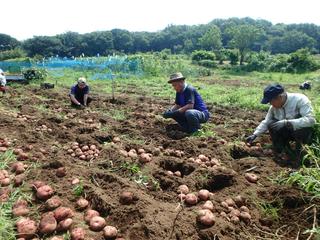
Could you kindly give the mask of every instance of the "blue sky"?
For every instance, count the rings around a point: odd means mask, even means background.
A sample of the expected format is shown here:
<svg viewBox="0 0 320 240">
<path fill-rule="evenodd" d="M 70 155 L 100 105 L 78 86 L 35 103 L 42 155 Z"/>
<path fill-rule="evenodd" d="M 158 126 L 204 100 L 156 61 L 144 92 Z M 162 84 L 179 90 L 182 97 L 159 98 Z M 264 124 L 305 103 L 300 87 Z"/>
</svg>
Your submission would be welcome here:
<svg viewBox="0 0 320 240">
<path fill-rule="evenodd" d="M 314 0 L 292 1 L 281 0 L 183 0 L 94 0 L 1 0 L 1 15 L 0 33 L 6 33 L 20 40 L 30 38 L 35 35 L 53 35 L 69 31 L 75 31 L 81 33 L 90 32 L 100 30 L 110 30 L 114 28 L 120 28 L 132 31 L 157 31 L 162 29 L 171 24 L 185 24 L 189 25 L 198 24 L 204 24 L 216 18 L 245 17 L 250 17 L 256 19 L 265 19 L 275 23 L 314 23 L 320 26 L 320 0 Z"/>
</svg>

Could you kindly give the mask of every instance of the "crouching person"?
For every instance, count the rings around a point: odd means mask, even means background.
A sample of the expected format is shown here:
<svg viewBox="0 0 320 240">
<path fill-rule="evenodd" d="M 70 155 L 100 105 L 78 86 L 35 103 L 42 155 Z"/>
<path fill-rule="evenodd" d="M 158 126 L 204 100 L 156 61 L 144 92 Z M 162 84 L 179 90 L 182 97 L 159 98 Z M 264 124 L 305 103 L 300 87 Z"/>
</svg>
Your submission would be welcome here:
<svg viewBox="0 0 320 240">
<path fill-rule="evenodd" d="M 261 102 L 263 104 L 271 103 L 269 104 L 271 105 L 265 118 L 256 129 L 253 134 L 247 138 L 247 142 L 250 144 L 260 135 L 268 130 L 272 140 L 274 152 L 277 158 L 286 155 L 294 166 L 300 166 L 302 158 L 301 152 L 302 150 L 302 144 L 309 144 L 311 141 L 313 129 L 312 128 L 316 122 L 310 100 L 305 95 L 298 93 L 291 93 L 285 92 L 283 86 L 276 84 L 268 85 L 264 90 L 264 96 Z M 290 142 L 295 142 L 295 149 L 291 149 Z"/>
<path fill-rule="evenodd" d="M 77 81 L 77 84 L 73 85 L 71 88 L 70 94 L 69 94 L 71 102 L 71 105 L 74 107 L 87 107 L 90 103 L 92 100 L 89 96 L 89 87 L 86 83 L 86 79 L 84 77 L 80 77 Z"/>
<path fill-rule="evenodd" d="M 171 118 L 175 120 L 179 124 L 183 131 L 189 133 L 193 133 L 197 132 L 200 128 L 200 124 L 208 121 L 209 117 L 209 113 L 207 108 L 201 97 L 195 88 L 185 82 L 185 77 L 180 73 L 176 73 L 171 75 L 168 82 L 172 85 L 176 92 L 175 105 L 170 109 L 163 113 L 163 118 Z"/>
<path fill-rule="evenodd" d="M 2 69 L 0 69 L 0 92 L 2 92 L 2 94 L 5 94 L 7 90 L 6 85 L 6 78 Z"/>
</svg>

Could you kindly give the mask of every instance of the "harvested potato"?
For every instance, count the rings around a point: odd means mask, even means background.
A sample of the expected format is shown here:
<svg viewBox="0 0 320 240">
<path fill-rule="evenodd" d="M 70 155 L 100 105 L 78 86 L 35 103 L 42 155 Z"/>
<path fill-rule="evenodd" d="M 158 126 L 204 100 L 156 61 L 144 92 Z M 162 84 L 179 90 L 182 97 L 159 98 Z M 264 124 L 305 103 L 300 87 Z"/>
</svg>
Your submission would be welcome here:
<svg viewBox="0 0 320 240">
<path fill-rule="evenodd" d="M 245 176 L 246 180 L 252 183 L 256 183 L 258 180 L 258 176 L 252 173 L 245 173 Z"/>
<path fill-rule="evenodd" d="M 84 229 L 79 227 L 72 229 L 71 234 L 71 240 L 85 240 L 85 237 L 86 233 Z"/>
<path fill-rule="evenodd" d="M 184 201 L 186 197 L 186 195 L 182 193 L 180 193 L 179 195 L 178 193 L 178 198 L 180 201 Z"/>
<path fill-rule="evenodd" d="M 245 203 L 245 199 L 240 195 L 239 195 L 235 197 L 234 200 L 237 206 L 240 207 L 244 205 Z"/>
<path fill-rule="evenodd" d="M 67 218 L 63 220 L 58 223 L 57 230 L 58 232 L 62 232 L 66 231 L 70 229 L 73 223 L 73 219 L 69 218 Z"/>
<path fill-rule="evenodd" d="M 211 226 L 215 224 L 215 217 L 214 215 L 210 210 L 206 209 L 201 209 L 203 210 L 199 210 L 197 216 L 197 221 L 206 226 Z"/>
<path fill-rule="evenodd" d="M 241 206 L 240 209 L 240 211 L 250 213 L 250 209 L 249 211 L 248 207 L 244 206 Z"/>
<path fill-rule="evenodd" d="M 214 209 L 214 206 L 212 202 L 212 201 L 209 200 L 205 202 L 203 206 L 202 204 L 202 209 L 207 209 L 211 211 L 215 210 Z"/>
<path fill-rule="evenodd" d="M 16 163 L 12 164 L 11 168 L 12 172 L 15 172 L 16 174 L 20 174 L 25 172 L 25 165 L 21 162 L 14 162 Z"/>
<path fill-rule="evenodd" d="M 54 193 L 53 189 L 48 185 L 46 185 L 39 187 L 37 190 L 37 191 L 36 195 L 38 199 L 42 200 L 46 200 L 50 198 Z"/>
<path fill-rule="evenodd" d="M 53 210 L 61 206 L 62 202 L 60 198 L 57 196 L 53 196 L 52 198 L 48 199 L 45 203 L 45 208 L 48 210 Z"/>
<path fill-rule="evenodd" d="M 88 207 L 89 203 L 86 199 L 82 198 L 81 198 L 77 200 L 76 204 L 78 209 L 82 210 Z"/>
<path fill-rule="evenodd" d="M 120 198 L 120 203 L 125 204 L 129 204 L 133 203 L 134 199 L 134 197 L 133 193 L 128 191 L 125 191 L 121 193 Z"/>
<path fill-rule="evenodd" d="M 92 217 L 89 223 L 90 229 L 93 231 L 100 231 L 106 226 L 106 222 L 105 219 L 99 216 L 96 216 Z"/>
<path fill-rule="evenodd" d="M 67 171 L 65 167 L 61 167 L 57 169 L 56 172 L 56 176 L 59 177 L 63 177 L 67 175 Z"/>
<path fill-rule="evenodd" d="M 227 198 L 225 201 L 228 205 L 229 206 L 233 207 L 234 206 L 236 205 L 232 198 Z"/>
<path fill-rule="evenodd" d="M 209 198 L 209 194 L 210 192 L 209 191 L 205 189 L 201 189 L 198 194 L 199 199 L 204 200 L 202 201 L 207 201 Z"/>
<path fill-rule="evenodd" d="M 197 204 L 198 200 L 197 196 L 195 194 L 191 193 L 190 193 L 186 195 L 185 202 L 190 205 L 194 205 Z"/>
<path fill-rule="evenodd" d="M 16 175 L 14 178 L 14 186 L 17 186 L 15 187 L 22 185 L 23 182 L 25 178 L 25 174 L 18 174 L 20 175 Z"/>
<path fill-rule="evenodd" d="M 22 200 L 17 200 L 14 204 L 12 208 L 12 214 L 16 217 L 24 216 L 28 214 L 29 212 L 28 205 L 27 201 L 20 199 Z"/>
<path fill-rule="evenodd" d="M 104 226 L 103 233 L 104 237 L 107 239 L 112 239 L 116 237 L 118 233 L 118 231 L 115 227 L 111 226 L 106 226 L 105 228 Z"/>
<path fill-rule="evenodd" d="M 235 216 L 232 216 L 230 219 L 231 222 L 235 224 L 238 224 L 240 221 L 239 217 Z"/>
<path fill-rule="evenodd" d="M 18 237 L 28 239 L 34 236 L 36 236 L 35 235 L 37 231 L 37 226 L 36 222 L 32 220 L 29 218 L 20 218 L 16 223 L 17 230 L 18 236 Z"/>
<path fill-rule="evenodd" d="M 247 223 L 249 223 L 251 220 L 251 215 L 247 212 L 241 212 L 239 218 L 243 221 Z"/>
<path fill-rule="evenodd" d="M 74 215 L 73 211 L 72 210 L 72 209 L 65 207 L 60 207 L 56 209 L 55 208 L 54 215 L 54 216 L 58 222 L 63 220 L 67 218 L 72 218 Z"/>
<path fill-rule="evenodd" d="M 143 153 L 139 156 L 140 158 L 140 162 L 143 163 L 147 163 L 151 161 L 152 159 L 151 160 L 151 155 L 148 153 Z"/>
<path fill-rule="evenodd" d="M 87 211 L 84 216 L 84 219 L 86 223 L 89 223 L 91 219 L 92 218 L 96 216 L 100 216 L 99 212 L 98 212 L 94 210 L 91 209 L 87 210 Z"/>
<path fill-rule="evenodd" d="M 178 193 L 188 194 L 189 192 L 189 187 L 188 189 L 187 185 L 180 185 L 178 188 Z"/>
<path fill-rule="evenodd" d="M 50 212 L 43 214 L 40 221 L 39 228 L 40 233 L 44 234 L 48 234 L 52 233 L 56 230 L 57 226 L 57 222 L 54 216 L 54 214 L 53 212 Z"/>
<path fill-rule="evenodd" d="M 229 205 L 224 201 L 222 201 L 221 204 L 221 206 L 227 209 L 228 209 Z"/>
<path fill-rule="evenodd" d="M 234 216 L 235 216 L 239 217 L 240 215 L 240 211 L 237 209 L 232 209 L 234 210 L 230 211 L 230 213 L 229 213 L 231 217 Z"/>
<path fill-rule="evenodd" d="M 36 182 L 35 180 L 32 184 L 32 188 L 37 191 L 39 188 L 46 185 L 44 182 L 36 180 Z"/>
</svg>

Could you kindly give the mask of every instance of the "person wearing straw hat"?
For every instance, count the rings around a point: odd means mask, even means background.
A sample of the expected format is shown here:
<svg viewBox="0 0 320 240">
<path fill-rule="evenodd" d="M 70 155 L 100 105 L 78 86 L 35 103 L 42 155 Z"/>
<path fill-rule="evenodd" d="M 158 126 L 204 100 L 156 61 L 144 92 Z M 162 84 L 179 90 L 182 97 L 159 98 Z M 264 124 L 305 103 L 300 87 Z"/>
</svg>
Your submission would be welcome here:
<svg viewBox="0 0 320 240">
<path fill-rule="evenodd" d="M 5 94 L 7 89 L 6 86 L 6 78 L 2 69 L 0 69 L 0 91 L 4 94 Z"/>
<path fill-rule="evenodd" d="M 265 118 L 255 130 L 253 134 L 246 139 L 250 146 L 256 138 L 268 130 L 272 141 L 275 155 L 283 158 L 284 159 L 290 157 L 293 161 L 295 157 L 298 160 L 293 164 L 300 164 L 302 144 L 307 144 L 311 142 L 313 129 L 312 128 L 316 122 L 310 100 L 304 94 L 296 93 L 289 93 L 285 91 L 282 85 L 278 84 L 269 84 L 264 90 L 264 95 L 261 101 L 262 104 L 269 104 L 271 105 Z M 292 151 L 290 145 L 290 141 L 294 141 L 296 144 L 295 151 Z"/>
<path fill-rule="evenodd" d="M 185 82 L 185 77 L 180 72 L 170 75 L 169 82 L 176 91 L 175 105 L 162 114 L 164 118 L 171 118 L 175 120 L 179 124 L 183 131 L 189 133 L 193 133 L 197 132 L 200 128 L 200 124 L 208 121 L 210 115 L 208 110 L 200 95 L 195 88 Z"/>
<path fill-rule="evenodd" d="M 92 100 L 89 96 L 89 87 L 86 82 L 86 79 L 83 77 L 81 77 L 77 80 L 77 84 L 73 85 L 69 94 L 72 106 L 75 107 L 87 107 Z"/>
</svg>

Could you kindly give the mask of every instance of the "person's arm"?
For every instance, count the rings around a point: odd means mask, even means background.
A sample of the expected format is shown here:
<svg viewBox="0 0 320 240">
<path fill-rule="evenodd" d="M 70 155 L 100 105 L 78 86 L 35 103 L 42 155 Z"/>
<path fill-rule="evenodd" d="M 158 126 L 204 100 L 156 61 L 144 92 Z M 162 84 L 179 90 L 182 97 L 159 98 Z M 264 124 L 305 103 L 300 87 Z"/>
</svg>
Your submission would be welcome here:
<svg viewBox="0 0 320 240">
<path fill-rule="evenodd" d="M 70 98 L 73 103 L 79 106 L 81 106 L 81 104 L 75 97 L 71 92 L 70 94 Z"/>
<path fill-rule="evenodd" d="M 84 106 L 88 106 L 87 105 L 88 94 L 84 94 Z"/>
<path fill-rule="evenodd" d="M 258 126 L 255 130 L 253 134 L 256 136 L 259 136 L 268 130 L 269 123 L 270 125 L 271 121 L 272 123 L 273 115 L 272 105 L 269 109 L 267 114 L 265 118 Z"/>
<path fill-rule="evenodd" d="M 188 104 L 184 106 L 179 108 L 178 111 L 181 113 L 183 113 L 190 109 L 193 109 L 194 108 L 194 104 L 193 103 L 189 103 L 191 104 Z"/>
<path fill-rule="evenodd" d="M 288 122 L 292 124 L 294 130 L 297 130 L 306 127 L 312 127 L 316 122 L 314 115 L 313 110 L 311 103 L 308 98 L 304 96 L 297 104 L 298 110 L 299 108 L 299 113 L 301 116 L 300 118 L 288 120 Z"/>
<path fill-rule="evenodd" d="M 172 111 L 174 111 L 179 109 L 181 107 L 177 104 L 176 104 L 169 109 Z"/>
</svg>

